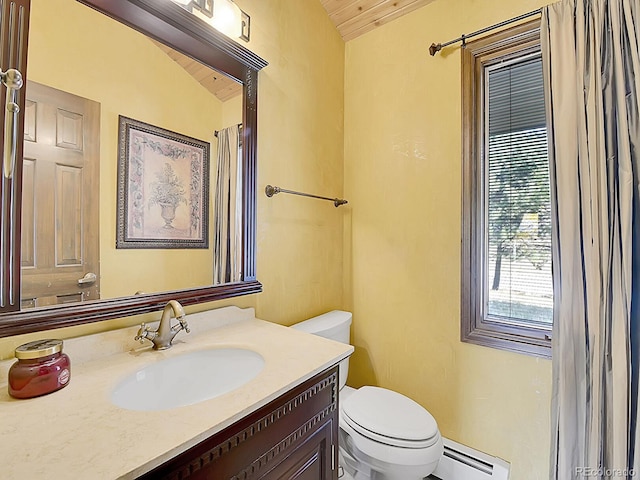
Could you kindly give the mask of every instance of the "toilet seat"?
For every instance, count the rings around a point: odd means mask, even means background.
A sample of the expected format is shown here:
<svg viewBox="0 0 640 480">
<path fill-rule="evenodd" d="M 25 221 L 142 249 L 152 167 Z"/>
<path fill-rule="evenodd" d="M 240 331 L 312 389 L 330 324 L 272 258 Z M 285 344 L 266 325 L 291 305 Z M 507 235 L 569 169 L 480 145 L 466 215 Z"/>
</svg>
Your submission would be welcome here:
<svg viewBox="0 0 640 480">
<path fill-rule="evenodd" d="M 411 399 L 397 392 L 378 387 L 365 386 L 352 393 L 344 402 L 342 409 L 342 420 L 357 433 L 369 439 L 383 444 L 401 448 L 416 449 L 425 449 L 437 443 L 440 437 L 436 421 L 428 411 Z"/>
</svg>

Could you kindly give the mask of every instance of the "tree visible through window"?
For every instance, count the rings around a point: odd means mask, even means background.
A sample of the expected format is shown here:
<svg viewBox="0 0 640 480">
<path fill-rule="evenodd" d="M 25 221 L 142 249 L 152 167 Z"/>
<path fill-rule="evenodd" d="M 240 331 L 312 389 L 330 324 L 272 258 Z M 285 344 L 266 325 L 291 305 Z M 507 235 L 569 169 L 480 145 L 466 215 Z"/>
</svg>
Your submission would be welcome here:
<svg viewBox="0 0 640 480">
<path fill-rule="evenodd" d="M 518 60 L 487 69 L 488 121 L 483 128 L 488 129 L 488 155 L 485 163 L 488 195 L 486 208 L 488 213 L 488 261 L 489 283 L 487 312 L 489 316 L 528 322 L 552 323 L 551 235 L 549 173 L 541 57 L 537 56 Z"/>
<path fill-rule="evenodd" d="M 542 128 L 489 138 L 489 180 L 488 223 L 489 239 L 488 246 L 489 270 L 488 313 L 493 316 L 500 316 L 527 321 L 551 324 L 553 301 L 551 266 L 551 231 L 549 181 L 546 129 Z M 520 142 L 528 142 L 533 151 L 525 151 Z"/>
<path fill-rule="evenodd" d="M 549 355 L 553 307 L 551 264 L 551 222 L 548 155 L 542 65 L 539 49 L 539 22 L 531 22 L 468 44 L 463 53 L 464 141 L 463 176 L 462 339 L 474 343 L 545 356 Z"/>
</svg>

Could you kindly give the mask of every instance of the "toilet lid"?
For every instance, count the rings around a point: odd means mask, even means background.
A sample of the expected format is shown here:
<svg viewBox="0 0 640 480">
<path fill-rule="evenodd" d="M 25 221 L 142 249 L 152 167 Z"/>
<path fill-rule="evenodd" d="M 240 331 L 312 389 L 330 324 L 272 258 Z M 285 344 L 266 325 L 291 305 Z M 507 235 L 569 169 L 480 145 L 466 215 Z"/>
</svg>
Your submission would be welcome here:
<svg viewBox="0 0 640 480">
<path fill-rule="evenodd" d="M 380 442 L 408 448 L 426 448 L 437 440 L 438 430 L 437 423 L 431 414 L 419 404 L 407 397 L 399 393 L 379 387 L 366 386 L 359 389 L 347 398 L 342 406 L 343 419 L 353 428 L 363 435 Z"/>
</svg>

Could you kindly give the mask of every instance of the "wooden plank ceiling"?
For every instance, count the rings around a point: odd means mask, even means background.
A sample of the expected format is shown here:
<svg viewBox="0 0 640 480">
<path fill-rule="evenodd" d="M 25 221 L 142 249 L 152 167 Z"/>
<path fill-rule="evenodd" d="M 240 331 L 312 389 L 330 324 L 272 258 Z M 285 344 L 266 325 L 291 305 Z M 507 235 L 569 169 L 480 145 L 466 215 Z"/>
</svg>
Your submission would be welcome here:
<svg viewBox="0 0 640 480">
<path fill-rule="evenodd" d="M 242 85 L 226 76 L 184 55 L 161 43 L 151 40 L 155 44 L 171 58 L 181 66 L 201 84 L 223 102 L 232 98 L 242 93 Z"/>
<path fill-rule="evenodd" d="M 345 42 L 355 38 L 375 28 L 402 16 L 430 3 L 435 0 L 320 0 Z"/>
</svg>

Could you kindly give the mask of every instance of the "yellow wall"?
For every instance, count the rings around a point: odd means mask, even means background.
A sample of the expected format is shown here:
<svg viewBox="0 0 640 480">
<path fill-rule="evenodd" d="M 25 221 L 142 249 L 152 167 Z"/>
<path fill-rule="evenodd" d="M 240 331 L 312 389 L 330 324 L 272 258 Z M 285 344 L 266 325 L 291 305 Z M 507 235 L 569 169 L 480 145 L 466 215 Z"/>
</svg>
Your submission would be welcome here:
<svg viewBox="0 0 640 480">
<path fill-rule="evenodd" d="M 118 115 L 122 115 L 211 143 L 211 155 L 215 157 L 214 130 L 221 128 L 223 103 L 201 86 L 195 79 L 144 36 L 73 0 L 33 0 L 29 42 L 28 79 L 99 102 L 101 106 L 100 171 L 100 232 L 101 298 L 110 298 L 132 294 L 137 291 L 156 292 L 182 287 L 195 287 L 211 283 L 212 248 L 189 251 L 189 259 L 185 262 L 185 250 L 115 250 L 117 165 L 118 157 Z"/>
<path fill-rule="evenodd" d="M 258 190 L 257 267 L 258 279 L 264 284 L 264 293 L 256 297 L 257 314 L 263 318 L 287 325 L 342 306 L 342 245 L 343 217 L 349 213 L 348 207 L 335 208 L 330 202 L 283 194 L 268 199 L 263 191 L 267 184 L 330 197 L 342 196 L 343 174 L 344 43 L 318 0 L 237 0 L 238 5 L 251 16 L 251 49 L 270 63 L 259 75 L 258 118 Z"/>
<path fill-rule="evenodd" d="M 228 127 L 234 124 L 242 124 L 242 95 L 239 95 L 222 103 L 222 119 L 221 124 L 222 128 Z"/>
<path fill-rule="evenodd" d="M 536 480 L 548 478 L 549 420 L 551 365 L 549 361 L 460 342 L 461 135 L 460 48 L 448 48 L 436 57 L 429 57 L 428 48 L 432 42 L 442 42 L 540 7 L 542 1 L 467 0 L 449 1 L 440 0 L 345 44 L 345 196 L 352 202 L 353 212 L 345 221 L 345 307 L 354 310 L 355 351 L 349 382 L 355 385 L 373 383 L 398 390 L 414 398 L 434 415 L 444 436 L 512 462 L 512 480 Z"/>
</svg>

